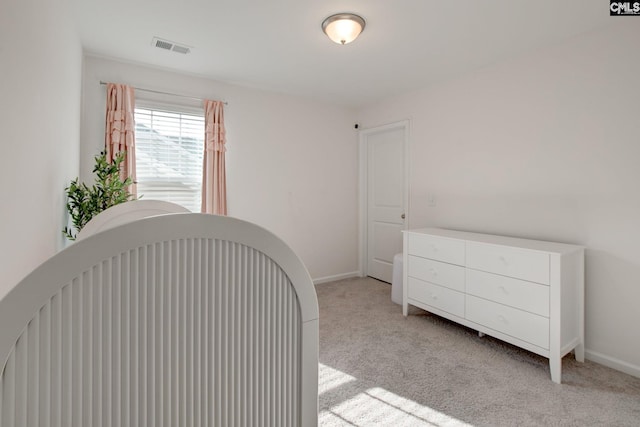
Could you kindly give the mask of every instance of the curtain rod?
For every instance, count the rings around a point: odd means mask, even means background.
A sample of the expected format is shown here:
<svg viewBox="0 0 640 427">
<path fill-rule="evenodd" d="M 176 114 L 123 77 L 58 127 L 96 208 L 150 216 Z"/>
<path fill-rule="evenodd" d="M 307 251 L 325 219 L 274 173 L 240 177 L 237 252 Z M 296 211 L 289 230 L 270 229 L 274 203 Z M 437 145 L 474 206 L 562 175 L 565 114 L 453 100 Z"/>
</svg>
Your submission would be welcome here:
<svg viewBox="0 0 640 427">
<path fill-rule="evenodd" d="M 135 90 L 153 93 L 172 96 L 184 98 L 199 101 L 204 101 L 204 99 L 203 98 L 195 97 L 184 95 L 161 91 L 142 88 L 137 87 L 133 86 Z M 100 85 L 104 85 L 108 84 L 108 82 L 100 81 Z M 228 102 L 224 101 L 223 102 L 224 105 L 228 105 Z"/>
</svg>

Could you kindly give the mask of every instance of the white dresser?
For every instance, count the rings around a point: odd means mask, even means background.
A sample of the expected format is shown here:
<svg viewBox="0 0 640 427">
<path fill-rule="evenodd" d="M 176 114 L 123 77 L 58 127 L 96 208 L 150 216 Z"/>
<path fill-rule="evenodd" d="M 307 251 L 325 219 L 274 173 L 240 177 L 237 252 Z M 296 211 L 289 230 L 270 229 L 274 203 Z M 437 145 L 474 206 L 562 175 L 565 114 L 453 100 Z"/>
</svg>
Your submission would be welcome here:
<svg viewBox="0 0 640 427">
<path fill-rule="evenodd" d="M 404 231 L 403 314 L 407 316 L 410 304 L 543 356 L 549 358 L 551 378 L 556 383 L 561 383 L 561 358 L 574 349 L 577 361 L 584 361 L 584 247 L 573 245 L 432 228 Z"/>
</svg>

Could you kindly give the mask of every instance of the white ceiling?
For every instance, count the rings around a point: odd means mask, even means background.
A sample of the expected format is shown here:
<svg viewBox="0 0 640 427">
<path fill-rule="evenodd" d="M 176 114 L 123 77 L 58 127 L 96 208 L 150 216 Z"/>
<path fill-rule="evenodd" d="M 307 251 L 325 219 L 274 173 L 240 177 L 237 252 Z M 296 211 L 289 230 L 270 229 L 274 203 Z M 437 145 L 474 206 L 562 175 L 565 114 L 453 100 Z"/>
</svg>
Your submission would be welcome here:
<svg viewBox="0 0 640 427">
<path fill-rule="evenodd" d="M 358 107 L 382 98 L 441 81 L 528 51 L 556 44 L 568 38 L 609 25 L 618 18 L 609 17 L 608 4 L 602 0 L 243 0 L 72 0 L 81 41 L 86 52 L 208 77 L 219 81 L 302 96 L 348 106 Z M 342 47 L 330 41 L 321 30 L 321 23 L 327 16 L 340 12 L 355 12 L 366 19 L 366 29 L 355 42 Z M 193 47 L 191 54 L 183 55 L 151 47 L 151 40 L 155 36 Z"/>
</svg>

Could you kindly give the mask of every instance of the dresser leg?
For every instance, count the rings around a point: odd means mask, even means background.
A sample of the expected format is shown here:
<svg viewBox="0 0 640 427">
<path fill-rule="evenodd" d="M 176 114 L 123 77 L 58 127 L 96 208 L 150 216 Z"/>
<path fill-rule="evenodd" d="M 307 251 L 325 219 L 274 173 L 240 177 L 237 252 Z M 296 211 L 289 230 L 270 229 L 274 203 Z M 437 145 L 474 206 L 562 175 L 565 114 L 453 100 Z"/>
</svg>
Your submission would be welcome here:
<svg viewBox="0 0 640 427">
<path fill-rule="evenodd" d="M 406 304 L 403 304 L 403 316 L 407 317 L 408 315 L 408 304 L 404 303 Z"/>
<path fill-rule="evenodd" d="M 485 333 L 478 331 L 478 336 L 481 338 L 485 336 Z"/>
<path fill-rule="evenodd" d="M 574 350 L 576 360 L 579 362 L 584 362 L 585 358 L 585 348 L 584 343 L 580 343 L 582 344 L 577 345 Z"/>
<path fill-rule="evenodd" d="M 555 383 L 560 384 L 561 382 L 561 375 L 562 359 L 560 358 L 550 358 L 549 361 L 551 376 L 551 380 Z"/>
</svg>

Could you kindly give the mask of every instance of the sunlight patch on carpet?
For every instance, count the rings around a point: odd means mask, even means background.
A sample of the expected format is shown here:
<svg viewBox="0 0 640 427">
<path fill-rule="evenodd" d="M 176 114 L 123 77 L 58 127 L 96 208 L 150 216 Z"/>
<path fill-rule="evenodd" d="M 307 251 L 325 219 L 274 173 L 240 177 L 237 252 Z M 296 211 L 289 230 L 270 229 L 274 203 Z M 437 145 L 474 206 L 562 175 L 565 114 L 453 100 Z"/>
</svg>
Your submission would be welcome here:
<svg viewBox="0 0 640 427">
<path fill-rule="evenodd" d="M 319 393 L 335 393 L 342 387 L 342 398 L 335 404 L 320 411 L 319 418 L 319 426 L 432 426 L 443 427 L 447 426 L 468 427 L 473 427 L 462 421 L 403 397 L 379 387 L 367 387 L 356 378 L 320 363 Z"/>
<path fill-rule="evenodd" d="M 330 390 L 351 382 L 356 381 L 356 378 L 340 371 L 319 363 L 319 395 Z"/>
</svg>

